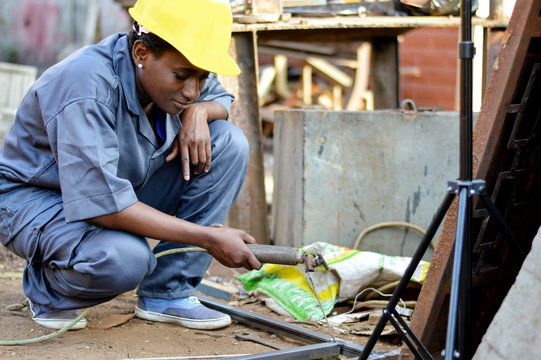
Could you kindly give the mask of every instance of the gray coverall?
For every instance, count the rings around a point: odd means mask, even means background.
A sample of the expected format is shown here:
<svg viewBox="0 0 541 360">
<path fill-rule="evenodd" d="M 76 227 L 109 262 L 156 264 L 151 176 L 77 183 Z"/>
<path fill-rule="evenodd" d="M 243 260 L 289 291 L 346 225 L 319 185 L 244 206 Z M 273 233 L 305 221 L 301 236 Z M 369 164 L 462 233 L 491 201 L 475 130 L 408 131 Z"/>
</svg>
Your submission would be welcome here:
<svg viewBox="0 0 541 360">
<path fill-rule="evenodd" d="M 139 296 L 167 299 L 191 296 L 211 262 L 210 255 L 203 253 L 184 253 L 155 258 L 145 238 L 129 233 L 89 225 L 85 219 L 121 211 L 139 200 L 164 212 L 201 225 L 223 222 L 242 185 L 248 161 L 248 143 L 241 130 L 223 119 L 209 123 L 212 145 L 212 165 L 208 173 L 192 174 L 189 181 L 183 180 L 180 159 L 165 163 L 175 136 L 181 128 L 179 116 L 166 115 L 164 144 L 159 146 L 145 113 L 138 101 L 134 69 L 126 34 L 116 34 L 77 52 L 49 69 L 36 81 L 22 101 L 13 124 L 0 149 L 0 240 L 3 245 L 28 261 L 23 280 L 24 294 L 42 311 L 83 308 L 101 303 L 138 286 Z M 215 101 L 229 111 L 233 97 L 222 88 L 215 76 L 211 73 L 198 101 Z M 157 252 L 182 246 L 162 241 L 153 251 Z"/>
</svg>

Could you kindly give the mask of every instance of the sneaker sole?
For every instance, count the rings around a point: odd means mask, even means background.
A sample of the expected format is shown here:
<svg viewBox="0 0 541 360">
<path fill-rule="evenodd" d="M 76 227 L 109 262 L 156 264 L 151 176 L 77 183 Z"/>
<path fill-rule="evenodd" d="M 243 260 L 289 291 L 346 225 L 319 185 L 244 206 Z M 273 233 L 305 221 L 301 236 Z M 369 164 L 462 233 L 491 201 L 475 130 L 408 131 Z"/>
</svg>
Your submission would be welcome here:
<svg viewBox="0 0 541 360">
<path fill-rule="evenodd" d="M 187 328 L 196 329 L 208 330 L 213 329 L 217 329 L 225 327 L 231 324 L 231 319 L 229 315 L 225 315 L 220 318 L 209 320 L 203 320 L 191 319 L 159 313 L 149 311 L 140 309 L 136 305 L 135 310 L 135 315 L 139 318 L 147 320 L 161 322 L 174 323 L 179 324 Z"/>
<path fill-rule="evenodd" d="M 51 329 L 60 330 L 66 327 L 73 322 L 73 320 L 65 319 L 52 319 L 32 318 L 39 325 Z M 86 327 L 86 318 L 81 319 L 68 330 L 78 330 L 82 329 Z"/>
<path fill-rule="evenodd" d="M 71 324 L 75 320 L 65 319 L 47 319 L 36 317 L 31 302 L 28 298 L 28 305 L 33 316 L 31 319 L 39 325 L 47 328 L 56 330 L 60 330 L 66 327 Z M 79 330 L 85 328 L 87 324 L 86 318 L 82 317 L 84 318 L 81 319 L 69 329 L 69 331 L 74 330 Z"/>
</svg>

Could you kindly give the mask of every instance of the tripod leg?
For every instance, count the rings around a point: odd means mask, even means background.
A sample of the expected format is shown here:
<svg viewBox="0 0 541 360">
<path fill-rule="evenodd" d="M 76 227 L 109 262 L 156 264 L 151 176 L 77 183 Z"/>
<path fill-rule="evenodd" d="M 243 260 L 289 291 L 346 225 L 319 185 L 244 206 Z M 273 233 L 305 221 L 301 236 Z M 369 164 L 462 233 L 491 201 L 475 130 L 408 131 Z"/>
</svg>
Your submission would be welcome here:
<svg viewBox="0 0 541 360">
<path fill-rule="evenodd" d="M 523 260 L 526 256 L 526 253 L 521 247 L 510 229 L 505 222 L 503 218 L 488 195 L 483 189 L 479 194 L 484 204 L 488 210 L 490 215 L 494 216 L 496 220 L 502 231 L 503 231 L 510 241 L 515 250 L 521 257 Z"/>
<path fill-rule="evenodd" d="M 457 347 L 461 355 L 460 359 L 470 359 L 471 347 L 471 330 L 472 328 L 470 319 L 471 297 L 472 272 L 471 267 L 472 248 L 471 239 L 471 225 L 473 201 L 470 196 L 466 204 L 464 219 L 463 247 L 462 260 L 462 275 L 460 299 L 462 306 L 460 307 L 458 335 Z"/>
<path fill-rule="evenodd" d="M 468 215 L 468 210 L 471 205 L 471 199 L 468 193 L 469 187 L 461 187 L 459 196 L 460 198 L 458 211 L 456 237 L 455 241 L 454 250 L 453 266 L 449 309 L 445 353 L 445 360 L 450 360 L 462 357 L 464 350 L 464 344 L 460 342 L 458 350 L 455 349 L 457 333 L 457 330 L 460 331 L 461 339 L 466 327 L 464 315 L 468 312 L 467 311 L 459 313 L 459 301 L 465 299 L 469 290 L 463 288 L 469 285 L 465 276 L 470 275 L 462 273 L 463 270 L 471 273 L 471 269 L 462 269 L 464 252 L 470 251 L 468 241 L 470 229 Z"/>
<path fill-rule="evenodd" d="M 389 313 L 394 310 L 400 299 L 400 296 L 407 286 L 418 265 L 429 246 L 431 241 L 439 227 L 455 196 L 454 192 L 448 192 L 434 216 L 434 217 L 413 256 L 405 272 L 395 290 L 386 307 L 386 311 L 379 321 L 366 344 L 358 360 L 366 360 L 370 354 L 383 330 L 388 320 Z M 431 358 L 427 350 L 423 348 L 425 353 Z M 409 339 L 404 339 L 405 341 L 409 341 Z"/>
</svg>

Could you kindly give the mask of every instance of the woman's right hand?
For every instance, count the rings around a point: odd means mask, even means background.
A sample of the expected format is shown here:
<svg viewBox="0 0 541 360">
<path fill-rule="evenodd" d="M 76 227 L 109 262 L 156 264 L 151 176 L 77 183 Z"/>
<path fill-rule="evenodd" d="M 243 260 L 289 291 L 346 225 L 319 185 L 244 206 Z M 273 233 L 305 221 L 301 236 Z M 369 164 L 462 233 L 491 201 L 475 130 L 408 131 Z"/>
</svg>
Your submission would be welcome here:
<svg viewBox="0 0 541 360">
<path fill-rule="evenodd" d="M 224 265 L 228 267 L 243 267 L 249 270 L 256 269 L 260 269 L 262 265 L 252 252 L 247 248 L 246 243 L 255 244 L 256 240 L 244 230 L 225 227 L 212 227 L 212 240 L 207 247 L 207 251 L 217 260 Z"/>
</svg>

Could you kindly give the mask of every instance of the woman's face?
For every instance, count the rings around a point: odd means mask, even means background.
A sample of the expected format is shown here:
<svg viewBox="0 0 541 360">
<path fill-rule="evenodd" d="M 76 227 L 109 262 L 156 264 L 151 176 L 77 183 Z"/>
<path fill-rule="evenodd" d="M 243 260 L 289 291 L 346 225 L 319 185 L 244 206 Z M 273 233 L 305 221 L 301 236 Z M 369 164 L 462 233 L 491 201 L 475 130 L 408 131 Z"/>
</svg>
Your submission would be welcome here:
<svg viewBox="0 0 541 360">
<path fill-rule="evenodd" d="M 178 51 L 164 51 L 161 56 L 157 56 L 146 48 L 144 44 L 139 41 L 134 44 L 134 58 L 136 73 L 136 79 L 138 95 L 143 108 L 146 108 L 150 103 L 154 103 L 167 113 L 172 114 L 178 114 L 192 102 L 198 98 L 208 76 L 209 72 L 194 66 Z M 138 68 L 138 64 L 142 64 L 142 68 Z"/>
</svg>

